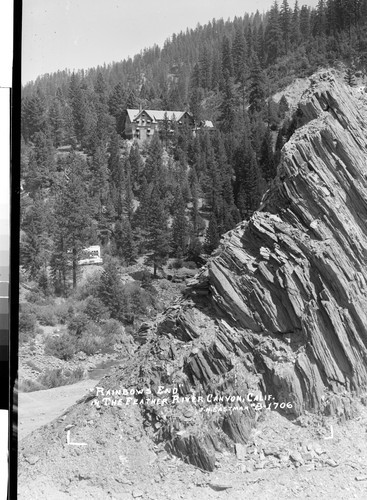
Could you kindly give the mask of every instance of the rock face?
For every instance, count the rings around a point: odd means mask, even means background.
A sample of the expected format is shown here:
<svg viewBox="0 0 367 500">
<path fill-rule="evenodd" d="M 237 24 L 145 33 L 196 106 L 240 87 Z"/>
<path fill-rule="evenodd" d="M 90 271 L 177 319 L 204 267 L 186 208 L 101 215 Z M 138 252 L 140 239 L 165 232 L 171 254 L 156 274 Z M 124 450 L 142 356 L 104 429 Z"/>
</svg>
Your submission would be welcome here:
<svg viewBox="0 0 367 500">
<path fill-rule="evenodd" d="M 316 73 L 301 100 L 297 113 L 299 126 L 283 149 L 277 177 L 263 199 L 261 207 L 248 222 L 243 222 L 223 237 L 220 245 L 208 263 L 188 285 L 184 300 L 167 310 L 162 320 L 152 328 L 142 349 L 145 361 L 139 375 L 154 384 L 177 384 L 181 394 L 209 394 L 246 395 L 256 391 L 278 403 L 290 403 L 284 409 L 292 418 L 301 415 L 305 410 L 351 417 L 350 394 L 364 392 L 367 382 L 367 107 L 356 91 L 337 81 L 331 71 Z M 256 418 L 252 407 L 245 411 L 234 411 L 219 415 L 200 413 L 200 418 L 183 419 L 177 407 L 164 416 L 161 437 L 168 441 L 170 450 L 200 467 L 212 470 L 215 450 L 245 442 Z M 195 400 L 189 404 L 199 409 Z"/>
</svg>

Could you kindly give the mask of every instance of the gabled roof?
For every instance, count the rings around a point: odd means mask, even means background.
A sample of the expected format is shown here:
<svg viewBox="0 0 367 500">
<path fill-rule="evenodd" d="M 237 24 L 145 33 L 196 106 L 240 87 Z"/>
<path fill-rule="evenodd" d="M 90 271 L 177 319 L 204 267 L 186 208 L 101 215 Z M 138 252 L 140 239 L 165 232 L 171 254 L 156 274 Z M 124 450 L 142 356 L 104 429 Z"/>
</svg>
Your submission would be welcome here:
<svg viewBox="0 0 367 500">
<path fill-rule="evenodd" d="M 165 120 L 165 115 L 167 115 L 168 120 L 174 121 L 173 120 L 180 121 L 187 111 L 180 111 L 158 110 L 153 110 L 141 109 L 143 110 L 135 109 L 127 109 L 128 116 L 131 122 L 139 118 L 140 114 L 144 112 L 148 114 L 154 123 Z"/>
</svg>

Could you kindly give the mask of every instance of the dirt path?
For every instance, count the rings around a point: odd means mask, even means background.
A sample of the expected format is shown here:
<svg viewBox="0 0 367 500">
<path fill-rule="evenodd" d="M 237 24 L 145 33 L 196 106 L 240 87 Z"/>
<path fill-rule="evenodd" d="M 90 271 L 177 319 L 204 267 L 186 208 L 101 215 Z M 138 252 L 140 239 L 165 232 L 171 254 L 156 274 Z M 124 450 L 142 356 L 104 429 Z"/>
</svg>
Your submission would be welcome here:
<svg viewBox="0 0 367 500">
<path fill-rule="evenodd" d="M 18 398 L 18 433 L 19 439 L 22 439 L 33 431 L 57 418 L 63 411 L 74 404 L 85 394 L 96 385 L 96 381 L 90 380 L 84 380 L 75 384 L 39 391 L 27 393 L 19 393 Z"/>
</svg>

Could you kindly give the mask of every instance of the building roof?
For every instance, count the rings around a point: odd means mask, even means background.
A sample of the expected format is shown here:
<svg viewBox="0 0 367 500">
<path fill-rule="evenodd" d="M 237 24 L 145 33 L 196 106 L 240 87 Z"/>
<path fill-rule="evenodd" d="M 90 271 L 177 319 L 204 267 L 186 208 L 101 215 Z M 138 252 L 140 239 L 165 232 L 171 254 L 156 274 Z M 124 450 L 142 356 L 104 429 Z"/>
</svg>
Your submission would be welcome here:
<svg viewBox="0 0 367 500">
<path fill-rule="evenodd" d="M 180 111 L 158 110 L 153 110 L 141 109 L 143 110 L 135 109 L 127 109 L 127 113 L 131 122 L 137 119 L 143 111 L 149 115 L 154 123 L 159 121 L 163 121 L 166 113 L 168 120 L 173 120 L 180 121 L 186 112 L 187 111 Z"/>
</svg>

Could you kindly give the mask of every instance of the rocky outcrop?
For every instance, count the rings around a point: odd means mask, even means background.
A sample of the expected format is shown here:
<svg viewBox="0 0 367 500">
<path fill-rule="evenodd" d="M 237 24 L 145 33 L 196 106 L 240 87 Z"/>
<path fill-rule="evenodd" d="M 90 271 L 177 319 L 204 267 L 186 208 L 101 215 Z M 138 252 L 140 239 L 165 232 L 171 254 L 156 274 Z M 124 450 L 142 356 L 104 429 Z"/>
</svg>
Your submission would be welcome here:
<svg viewBox="0 0 367 500">
<path fill-rule="evenodd" d="M 178 386 L 180 395 L 195 394 L 236 395 L 249 402 L 249 394 L 258 391 L 265 400 L 283 403 L 283 411 L 296 418 L 306 410 L 350 417 L 352 412 L 349 395 L 365 391 L 367 383 L 367 105 L 354 90 L 341 83 L 329 71 L 316 74 L 302 98 L 297 111 L 299 126 L 283 149 L 277 177 L 264 197 L 260 208 L 249 221 L 242 223 L 223 237 L 220 245 L 208 263 L 188 285 L 183 300 L 166 311 L 162 321 L 148 333 L 144 347 L 145 363 L 141 369 L 154 386 L 163 383 Z M 253 405 L 250 409 L 213 416 L 200 413 L 200 426 L 196 416 L 180 423 L 179 407 L 171 408 L 169 418 L 165 414 L 161 437 L 168 440 L 170 449 L 201 467 L 212 469 L 215 450 L 232 442 L 244 442 L 256 420 Z M 201 409 L 196 400 L 190 402 L 196 411 Z"/>
</svg>

